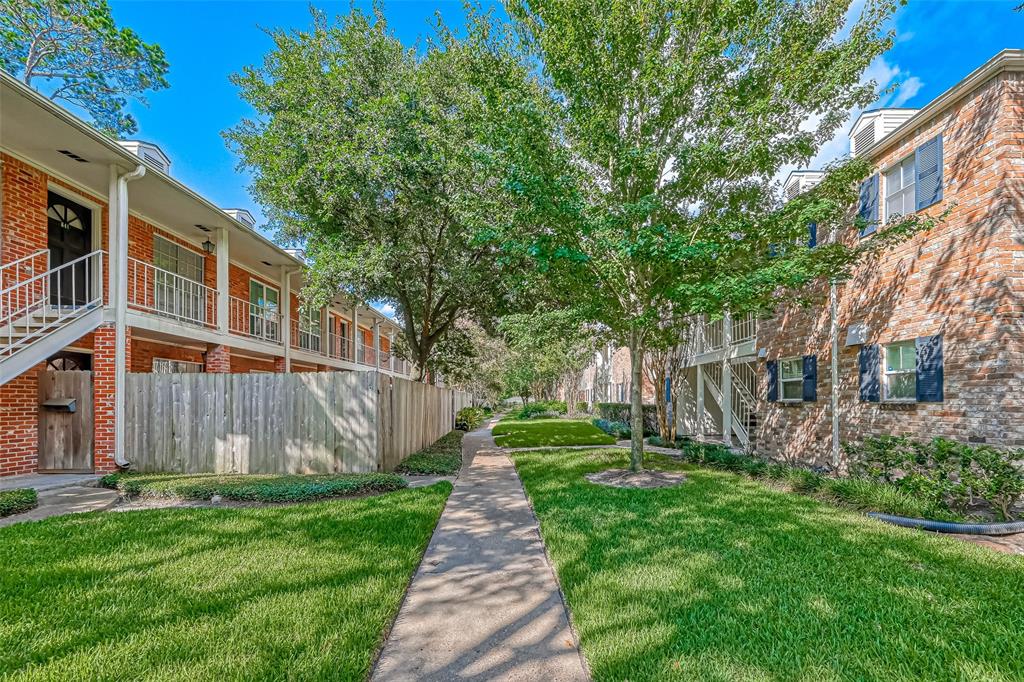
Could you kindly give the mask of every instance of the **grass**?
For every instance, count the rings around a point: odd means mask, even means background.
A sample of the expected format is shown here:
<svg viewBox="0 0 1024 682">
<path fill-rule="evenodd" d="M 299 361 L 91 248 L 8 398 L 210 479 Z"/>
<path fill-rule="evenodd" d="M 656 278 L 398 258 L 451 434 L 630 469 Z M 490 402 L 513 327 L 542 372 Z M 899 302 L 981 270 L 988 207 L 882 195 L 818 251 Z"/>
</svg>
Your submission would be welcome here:
<svg viewBox="0 0 1024 682">
<path fill-rule="evenodd" d="M 121 680 L 252 679 L 365 680 L 384 631 L 396 612 L 452 487 L 447 482 L 376 497 L 262 508 L 194 508 L 72 515 L 0 529 L 4 566 L 0 574 L 0 678 L 15 680 Z"/>
<path fill-rule="evenodd" d="M 603 432 L 587 420 L 549 418 L 545 419 L 522 420 L 510 419 L 502 420 L 492 430 L 497 445 L 501 447 L 528 447 L 615 444 L 615 438 Z"/>
<path fill-rule="evenodd" d="M 268 502 L 300 502 L 398 490 L 406 486 L 404 479 L 394 474 L 379 473 L 323 475 L 203 474 L 165 474 L 115 473 L 101 478 L 101 485 L 118 490 L 127 497 L 147 497 L 201 500 L 208 500 L 218 494 L 226 500 Z"/>
<path fill-rule="evenodd" d="M 38 501 L 35 489 L 29 488 L 19 488 L 8 490 L 0 491 L 0 518 L 29 511 L 37 506 Z"/>
<path fill-rule="evenodd" d="M 461 431 L 456 430 L 447 434 L 430 446 L 406 458 L 397 468 L 396 472 L 411 475 L 426 475 L 449 476 L 458 474 L 462 464 L 462 440 L 465 434 Z"/>
<path fill-rule="evenodd" d="M 614 450 L 552 450 L 512 453 L 538 519 L 595 680 L 995 680 L 1024 679 L 1024 638 L 1020 637 L 1024 598 L 1024 560 L 949 538 L 893 527 L 803 496 L 772 489 L 741 475 L 686 466 L 656 455 L 649 458 L 658 468 L 687 470 L 688 481 L 680 487 L 653 491 L 614 489 L 587 483 L 584 473 L 627 465 L 627 453 Z"/>
</svg>

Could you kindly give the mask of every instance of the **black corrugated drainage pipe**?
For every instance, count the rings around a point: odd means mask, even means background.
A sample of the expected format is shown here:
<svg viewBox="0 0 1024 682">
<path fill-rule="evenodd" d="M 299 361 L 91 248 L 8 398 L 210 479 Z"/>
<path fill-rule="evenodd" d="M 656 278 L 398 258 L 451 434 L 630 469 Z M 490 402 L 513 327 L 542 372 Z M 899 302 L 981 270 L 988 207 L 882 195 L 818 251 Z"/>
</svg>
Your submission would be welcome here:
<svg viewBox="0 0 1024 682">
<path fill-rule="evenodd" d="M 894 515 L 871 512 L 868 516 L 893 525 L 942 533 L 948 533 L 982 535 L 994 536 L 1024 533 L 1024 521 L 997 523 L 974 524 L 946 522 L 904 517 Z"/>
</svg>

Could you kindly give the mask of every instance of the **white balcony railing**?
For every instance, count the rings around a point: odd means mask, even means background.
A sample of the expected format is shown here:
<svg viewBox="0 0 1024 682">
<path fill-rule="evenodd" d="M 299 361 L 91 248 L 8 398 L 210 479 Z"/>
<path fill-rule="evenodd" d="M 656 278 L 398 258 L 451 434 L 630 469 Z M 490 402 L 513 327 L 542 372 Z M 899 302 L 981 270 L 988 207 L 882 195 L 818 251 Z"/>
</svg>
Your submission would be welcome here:
<svg viewBox="0 0 1024 682">
<path fill-rule="evenodd" d="M 276 306 L 260 305 L 231 295 L 229 299 L 229 315 L 228 326 L 231 333 L 278 344 L 282 344 L 281 325 L 281 314 Z"/>
<path fill-rule="evenodd" d="M 376 360 L 373 346 L 364 342 L 362 338 L 358 338 L 356 345 L 356 359 L 357 363 L 372 366 L 376 366 Z"/>
<path fill-rule="evenodd" d="M 216 319 L 217 291 L 211 287 L 137 259 L 128 257 L 128 307 L 184 322 L 207 327 L 214 327 Z"/>
<path fill-rule="evenodd" d="M 732 319 L 732 343 L 735 345 L 755 340 L 757 328 L 757 321 L 754 313 L 748 313 L 740 317 Z"/>
<path fill-rule="evenodd" d="M 328 334 L 328 340 L 326 354 L 331 358 L 348 361 L 352 362 L 354 357 L 352 339 L 351 339 L 332 332 Z"/>
<path fill-rule="evenodd" d="M 705 321 L 703 325 L 703 347 L 705 352 L 719 350 L 724 347 L 724 320 L 720 319 L 711 322 Z"/>
</svg>

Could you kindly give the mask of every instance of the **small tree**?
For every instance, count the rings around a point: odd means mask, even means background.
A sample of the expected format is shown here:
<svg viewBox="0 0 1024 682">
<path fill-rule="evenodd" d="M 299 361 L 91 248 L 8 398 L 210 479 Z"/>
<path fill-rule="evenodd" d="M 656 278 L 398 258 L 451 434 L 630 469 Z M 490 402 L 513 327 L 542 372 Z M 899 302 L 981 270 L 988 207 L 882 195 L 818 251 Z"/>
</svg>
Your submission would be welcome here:
<svg viewBox="0 0 1024 682">
<path fill-rule="evenodd" d="M 253 191 L 284 238 L 303 243 L 310 262 L 311 289 L 317 302 L 345 287 L 359 298 L 391 303 L 403 328 L 404 347 L 424 380 L 436 348 L 458 319 L 484 319 L 500 313 L 505 296 L 504 282 L 516 269 L 516 260 L 498 248 L 494 236 L 510 212 L 490 149 L 482 141 L 500 121 L 504 101 L 521 99 L 516 88 L 529 89 L 526 67 L 505 56 L 500 41 L 483 18 L 472 17 L 468 39 L 460 42 L 442 27 L 421 53 L 404 47 L 390 32 L 379 7 L 371 17 L 355 9 L 333 26 L 316 10 L 310 32 L 271 32 L 276 47 L 259 68 L 248 68 L 232 78 L 260 117 L 244 121 L 226 134 L 254 175 Z"/>
<path fill-rule="evenodd" d="M 875 84 L 860 81 L 870 62 L 889 47 L 892 38 L 883 28 L 897 5 L 897 0 L 869 0 L 855 23 L 845 26 L 851 0 L 734 0 L 706 4 L 680 0 L 646 3 L 610 0 L 508 0 L 507 7 L 542 68 L 550 103 L 538 125 L 508 138 L 510 187 L 522 200 L 516 240 L 528 242 L 538 268 L 587 318 L 605 325 L 631 352 L 632 470 L 641 468 L 643 457 L 641 388 L 643 360 L 661 326 L 683 324 L 691 314 L 758 311 L 824 277 L 837 277 L 863 256 L 866 249 L 845 240 L 857 225 L 846 213 L 855 198 L 855 181 L 871 170 L 860 160 L 834 168 L 815 194 L 777 209 L 775 176 L 785 165 L 805 163 L 836 131 L 851 110 L 875 99 Z M 810 221 L 833 228 L 835 241 L 821 248 L 771 249 L 774 244 L 798 244 Z M 908 233 L 894 229 L 892 239 Z"/>
<path fill-rule="evenodd" d="M 89 113 L 97 127 L 111 135 L 128 135 L 137 131 L 137 123 L 131 115 L 123 112 L 129 97 L 145 104 L 143 92 L 167 87 L 166 74 L 169 66 L 159 45 L 144 43 L 133 30 L 115 26 L 108 3 L 103 0 L 7 0 L 0 15 L 0 65 L 34 88 L 43 81 L 51 99 L 79 106 Z"/>
</svg>

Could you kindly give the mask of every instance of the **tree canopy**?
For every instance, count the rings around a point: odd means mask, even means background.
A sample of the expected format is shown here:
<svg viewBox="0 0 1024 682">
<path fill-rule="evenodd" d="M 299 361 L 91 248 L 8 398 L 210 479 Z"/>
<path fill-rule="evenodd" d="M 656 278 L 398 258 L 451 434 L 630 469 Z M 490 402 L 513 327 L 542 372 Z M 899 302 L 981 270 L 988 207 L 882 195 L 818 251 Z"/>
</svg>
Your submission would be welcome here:
<svg viewBox="0 0 1024 682">
<path fill-rule="evenodd" d="M 169 68 L 159 45 L 146 43 L 131 29 L 116 26 L 106 0 L 9 0 L 0 14 L 0 66 L 35 88 L 42 84 L 51 99 L 79 106 L 89 113 L 97 127 L 111 135 L 130 135 L 138 129 L 133 117 L 124 111 L 129 97 L 145 104 L 143 92 L 167 87 L 166 74 Z"/>
<path fill-rule="evenodd" d="M 285 239 L 303 243 L 309 260 L 314 301 L 342 289 L 357 297 L 393 304 L 404 332 L 403 348 L 425 378 L 436 346 L 461 318 L 487 321 L 500 312 L 507 297 L 506 281 L 515 272 L 517 259 L 496 240 L 509 214 L 510 197 L 502 187 L 503 171 L 486 142 L 494 136 L 504 103 L 519 99 L 533 87 L 525 66 L 507 55 L 502 32 L 493 30 L 487 18 L 472 14 L 468 37 L 461 41 L 441 25 L 422 51 L 406 48 L 390 32 L 380 8 L 370 15 L 354 10 L 333 24 L 317 11 L 310 32 L 271 32 L 275 47 L 260 67 L 247 68 L 233 79 L 259 116 L 241 123 L 226 135 L 255 175 L 253 192 Z"/>
<path fill-rule="evenodd" d="M 885 24 L 898 4 L 896 0 L 867 0 L 859 17 L 847 19 L 851 0 L 757 0 L 633 2 L 629 0 L 509 0 L 506 5 L 540 69 L 550 104 L 517 136 L 509 138 L 510 187 L 521 199 L 514 240 L 525 245 L 555 292 L 630 347 L 632 359 L 633 468 L 642 466 L 641 370 L 645 350 L 667 339 L 660 332 L 699 312 L 713 315 L 767 308 L 822 278 L 838 277 L 866 253 L 921 226 L 911 219 L 870 246 L 847 239 L 859 227 L 848 211 L 856 198 L 856 181 L 870 171 L 862 159 L 837 164 L 813 193 L 779 207 L 776 177 L 783 167 L 805 164 L 845 121 L 851 110 L 874 101 L 876 84 L 861 79 L 866 67 L 892 43 Z M 816 249 L 805 246 L 809 222 L 833 237 Z"/>
</svg>

